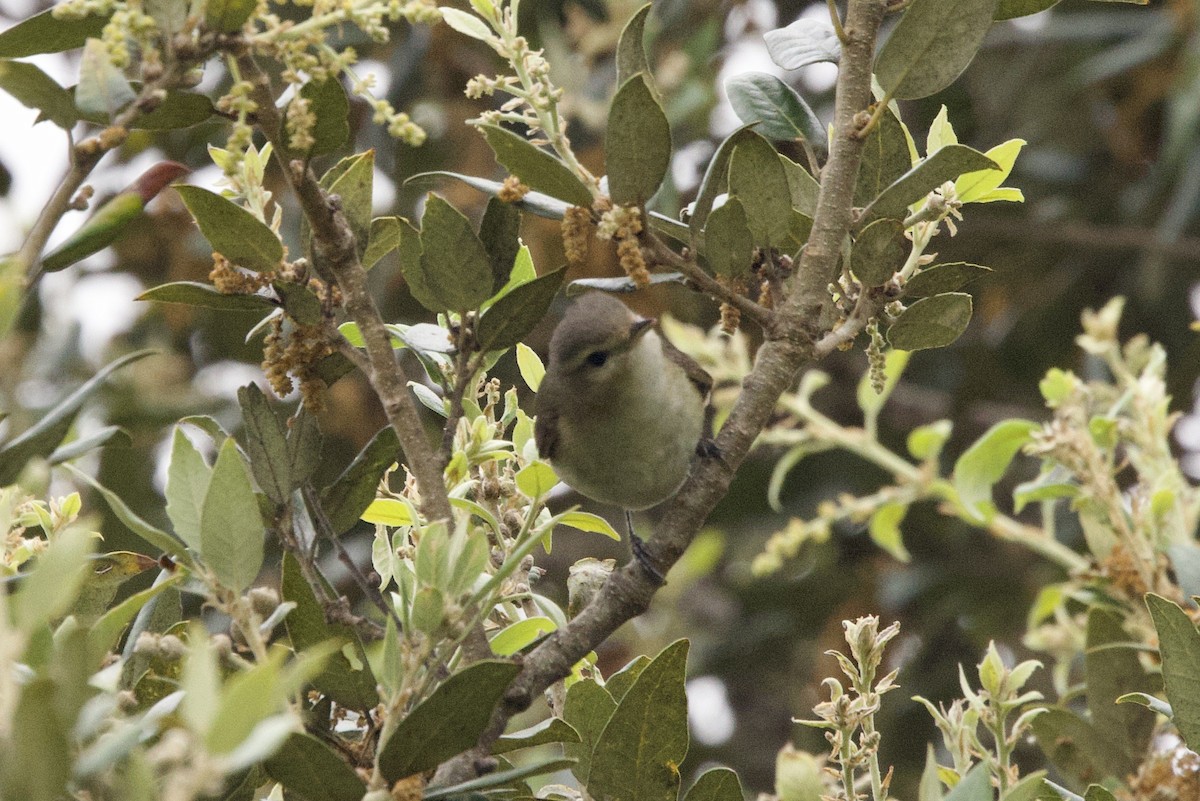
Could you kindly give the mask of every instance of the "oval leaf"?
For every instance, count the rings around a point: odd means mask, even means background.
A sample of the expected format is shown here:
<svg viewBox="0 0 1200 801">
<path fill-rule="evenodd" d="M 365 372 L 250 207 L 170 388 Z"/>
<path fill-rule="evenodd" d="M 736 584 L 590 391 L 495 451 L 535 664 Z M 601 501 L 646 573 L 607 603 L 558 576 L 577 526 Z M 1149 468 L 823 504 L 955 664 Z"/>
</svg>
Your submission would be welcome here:
<svg viewBox="0 0 1200 801">
<path fill-rule="evenodd" d="M 1196 691 L 1197 678 L 1200 674 L 1200 633 L 1186 613 L 1174 602 L 1149 592 L 1144 598 L 1159 636 L 1165 694 L 1173 712 L 1173 722 L 1189 748 L 1200 747 L 1200 695 Z"/>
<path fill-rule="evenodd" d="M 253 488 L 234 439 L 227 439 L 219 451 L 202 507 L 200 522 L 200 550 L 203 561 L 216 575 L 219 581 L 228 588 L 239 593 L 249 587 L 257 576 L 263 561 L 264 527 Z"/>
<path fill-rule="evenodd" d="M 579 178 L 556 156 L 536 146 L 520 135 L 496 125 L 485 124 L 478 126 L 499 163 L 528 186 L 576 206 L 590 208 L 593 199 L 591 193 Z"/>
<path fill-rule="evenodd" d="M 888 341 L 896 349 L 911 351 L 948 346 L 955 341 L 968 326 L 972 312 L 972 300 L 970 295 L 963 293 L 946 293 L 919 300 L 906 310 L 888 330 Z"/>
<path fill-rule="evenodd" d="M 906 261 L 910 249 L 903 222 L 893 219 L 879 219 L 866 226 L 854 241 L 850 261 L 851 270 L 867 286 L 872 287 L 886 284 Z"/>
<path fill-rule="evenodd" d="M 671 154 L 671 135 L 666 115 L 651 93 L 643 74 L 637 74 L 622 84 L 612 102 L 609 114 L 605 142 L 606 165 L 610 196 L 615 203 L 623 205 L 639 205 L 645 203 L 656 192 L 667 172 Z"/>
<path fill-rule="evenodd" d="M 992 488 L 1003 475 L 1018 451 L 1030 440 L 1032 433 L 1040 428 L 1039 424 L 1029 420 L 1009 419 L 994 425 L 957 459 L 953 473 L 953 482 L 961 503 L 972 516 L 981 519 L 980 504 L 992 504 Z"/>
<path fill-rule="evenodd" d="M 137 300 L 179 304 L 230 311 L 251 311 L 260 312 L 274 310 L 278 305 L 262 295 L 232 295 L 219 293 L 212 285 L 195 282 L 182 281 L 165 284 L 148 290 L 135 298 Z"/>
<path fill-rule="evenodd" d="M 964 145 L 953 144 L 942 147 L 907 171 L 886 188 L 863 213 L 863 219 L 886 217 L 904 218 L 910 205 L 924 199 L 929 192 L 964 174 L 982 170 L 1000 171 L 999 165 L 984 154 Z"/>
<path fill-rule="evenodd" d="M 617 86 L 622 85 L 629 79 L 640 72 L 650 77 L 650 67 L 645 48 L 645 26 L 653 4 L 648 3 L 635 12 L 623 29 L 619 38 L 616 52 Z M 653 83 L 650 90 L 654 90 Z"/>
<path fill-rule="evenodd" d="M 545 315 L 556 295 L 565 275 L 564 267 L 515 288 L 501 298 L 484 313 L 479 322 L 476 333 L 476 343 L 479 350 L 486 351 L 503 350 L 513 346 L 530 332 Z"/>
<path fill-rule="evenodd" d="M 830 20 L 826 18 L 801 18 L 783 28 L 768 31 L 763 36 L 771 59 L 784 70 L 793 70 L 818 62 L 839 62 L 841 55 L 841 45 Z"/>
<path fill-rule="evenodd" d="M 953 262 L 941 264 L 936 264 L 926 268 L 908 280 L 905 286 L 905 295 L 913 297 L 927 297 L 956 290 L 992 272 L 991 268 L 966 262 Z"/>
<path fill-rule="evenodd" d="M 44 118 L 68 131 L 78 121 L 75 105 L 69 92 L 58 84 L 35 65 L 17 61 L 0 61 L 0 88 L 26 107 L 39 110 Z"/>
<path fill-rule="evenodd" d="M 789 140 L 805 139 L 818 150 L 824 150 L 827 139 L 820 121 L 798 93 L 776 76 L 760 72 L 748 72 L 730 78 L 725 84 L 726 94 L 738 117 L 745 123 L 760 123 L 754 130 L 770 139 Z"/>
<path fill-rule="evenodd" d="M 790 188 L 784 168 L 771 144 L 761 136 L 751 133 L 735 148 L 729 165 L 729 190 L 731 195 L 736 195 L 745 208 L 747 224 L 757 244 L 783 247 L 790 244 L 793 213 Z"/>
<path fill-rule="evenodd" d="M 374 500 L 378 483 L 386 470 L 396 461 L 399 451 L 399 442 L 395 432 L 390 426 L 385 426 L 371 439 L 334 483 L 321 492 L 321 500 L 334 535 L 340 535 L 353 526 Z"/>
<path fill-rule="evenodd" d="M 181 185 L 175 187 L 201 231 L 214 250 L 239 266 L 256 271 L 271 271 L 277 269 L 283 257 L 282 243 L 271 229 L 247 210 L 220 195 L 196 186 Z"/>
<path fill-rule="evenodd" d="M 303 732 L 293 732 L 274 755 L 265 760 L 263 766 L 269 775 L 288 790 L 305 798 L 318 798 L 333 801 L 359 801 L 367 791 L 365 785 L 350 766 L 328 746 L 313 736 Z"/>
<path fill-rule="evenodd" d="M 81 114 L 102 116 L 107 120 L 135 99 L 136 95 L 125 76 L 112 62 L 106 45 L 100 39 L 88 39 L 85 45 L 80 65 L 80 80 L 75 93 L 75 103 Z"/>
<path fill-rule="evenodd" d="M 547 219 L 562 220 L 570 204 L 540 192 L 532 191 L 513 203 L 517 208 Z M 440 178 L 451 178 L 462 182 L 492 197 L 498 196 L 504 189 L 504 183 L 448 171 L 432 171 L 414 175 L 405 181 L 406 185 L 416 182 L 428 182 Z"/>
<path fill-rule="evenodd" d="M 491 295 L 492 269 L 487 251 L 464 215 L 439 196 L 430 194 L 423 217 L 420 238 L 422 251 L 419 261 L 420 280 L 409 282 L 415 298 L 431 311 L 463 311 L 475 309 Z M 406 270 L 405 277 L 409 280 L 410 273 Z"/>
<path fill-rule="evenodd" d="M 109 20 L 109 15 L 90 14 L 81 18 L 57 18 L 52 14 L 53 9 L 47 9 L 13 25 L 0 33 L 0 58 L 19 58 L 46 53 L 57 53 L 82 47 L 89 38 L 99 37 Z"/>
<path fill-rule="evenodd" d="M 864 142 L 862 158 L 854 195 L 854 206 L 865 207 L 870 205 L 881 193 L 902 176 L 912 167 L 912 160 L 903 127 L 891 109 L 884 111 L 877 126 L 870 133 Z"/>
<path fill-rule="evenodd" d="M 915 99 L 932 95 L 949 85 L 966 69 L 982 42 L 995 16 L 999 0 L 913 0 L 883 46 L 876 60 L 875 73 L 880 84 L 891 97 L 898 99 Z"/>
<path fill-rule="evenodd" d="M 754 240 L 749 228 L 744 207 L 739 198 L 730 196 L 725 203 L 710 214 L 704 232 L 704 255 L 711 269 L 719 275 L 734 277 L 749 273 L 753 256 Z"/>
</svg>

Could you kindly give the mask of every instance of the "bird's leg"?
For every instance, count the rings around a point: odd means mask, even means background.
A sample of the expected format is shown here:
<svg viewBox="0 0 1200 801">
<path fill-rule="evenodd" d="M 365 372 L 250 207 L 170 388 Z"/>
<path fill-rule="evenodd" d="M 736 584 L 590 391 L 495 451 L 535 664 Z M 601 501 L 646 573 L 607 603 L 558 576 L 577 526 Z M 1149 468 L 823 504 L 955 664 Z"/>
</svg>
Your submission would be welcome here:
<svg viewBox="0 0 1200 801">
<path fill-rule="evenodd" d="M 652 563 L 646 550 L 644 541 L 635 534 L 632 513 L 629 509 L 624 509 L 627 529 L 630 542 L 632 555 L 655 580 L 661 586 L 666 584 L 666 579 L 662 572 Z"/>
<path fill-rule="evenodd" d="M 704 407 L 704 417 L 702 435 L 696 446 L 695 454 L 702 459 L 716 459 L 724 462 L 721 451 L 717 444 L 715 439 L 714 422 L 716 410 L 712 402 L 707 402 Z"/>
</svg>

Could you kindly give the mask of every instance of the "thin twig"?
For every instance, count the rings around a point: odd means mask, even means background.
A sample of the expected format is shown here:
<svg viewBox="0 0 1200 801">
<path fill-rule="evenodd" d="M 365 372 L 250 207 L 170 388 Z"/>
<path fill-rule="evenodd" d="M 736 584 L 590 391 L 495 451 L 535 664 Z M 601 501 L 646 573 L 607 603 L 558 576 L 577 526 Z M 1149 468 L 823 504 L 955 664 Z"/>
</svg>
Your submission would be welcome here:
<svg viewBox="0 0 1200 801">
<path fill-rule="evenodd" d="M 741 294 L 726 287 L 704 272 L 694 260 L 681 256 L 663 242 L 655 233 L 644 229 L 639 236 L 642 246 L 648 249 L 651 257 L 656 263 L 664 265 L 681 273 L 703 291 L 711 295 L 720 301 L 728 303 L 736 308 L 745 316 L 753 320 L 765 329 L 773 325 L 772 312 Z"/>
</svg>

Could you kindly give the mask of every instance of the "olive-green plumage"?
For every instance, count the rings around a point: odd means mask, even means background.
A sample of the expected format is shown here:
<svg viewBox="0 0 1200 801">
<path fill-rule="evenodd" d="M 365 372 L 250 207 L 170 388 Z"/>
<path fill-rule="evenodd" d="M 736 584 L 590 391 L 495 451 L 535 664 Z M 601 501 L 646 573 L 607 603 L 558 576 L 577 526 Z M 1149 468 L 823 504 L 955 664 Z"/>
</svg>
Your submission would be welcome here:
<svg viewBox="0 0 1200 801">
<path fill-rule="evenodd" d="M 44 272 L 53 272 L 61 270 L 101 250 L 116 241 L 128 225 L 142 213 L 147 203 L 171 182 L 189 172 L 188 168 L 175 162 L 160 162 L 142 174 L 136 181 L 98 209 L 84 225 L 61 245 L 42 259 L 41 267 Z"/>
</svg>

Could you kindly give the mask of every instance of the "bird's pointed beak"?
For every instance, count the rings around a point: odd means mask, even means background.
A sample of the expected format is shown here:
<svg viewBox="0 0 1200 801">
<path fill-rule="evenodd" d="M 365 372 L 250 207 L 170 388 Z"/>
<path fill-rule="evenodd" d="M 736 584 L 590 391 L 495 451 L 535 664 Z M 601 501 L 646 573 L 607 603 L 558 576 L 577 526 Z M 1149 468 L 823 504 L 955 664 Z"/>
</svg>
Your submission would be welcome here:
<svg viewBox="0 0 1200 801">
<path fill-rule="evenodd" d="M 630 343 L 635 342 L 651 329 L 658 320 L 652 317 L 650 318 L 640 318 L 631 324 L 630 329 Z"/>
</svg>

